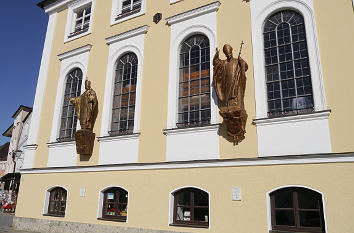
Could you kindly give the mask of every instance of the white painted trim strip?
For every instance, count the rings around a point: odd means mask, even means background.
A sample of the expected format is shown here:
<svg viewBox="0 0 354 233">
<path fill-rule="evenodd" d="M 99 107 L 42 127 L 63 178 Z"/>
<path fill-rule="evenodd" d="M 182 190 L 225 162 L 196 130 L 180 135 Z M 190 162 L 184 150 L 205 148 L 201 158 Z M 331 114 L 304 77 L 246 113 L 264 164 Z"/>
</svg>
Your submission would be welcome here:
<svg viewBox="0 0 354 233">
<path fill-rule="evenodd" d="M 271 157 L 248 159 L 226 160 L 195 161 L 187 161 L 166 163 L 144 164 L 129 164 L 107 165 L 102 165 L 87 167 L 68 167 L 46 168 L 24 169 L 21 170 L 21 174 L 33 174 L 56 173 L 69 173 L 92 172 L 120 171 L 135 170 L 146 170 L 169 169 L 201 168 L 218 167 L 230 167 L 253 166 L 278 165 L 312 164 L 337 163 L 354 163 L 354 153 L 349 153 L 347 154 L 334 154 L 312 155 L 290 156 L 283 156 Z"/>
<path fill-rule="evenodd" d="M 107 44 L 109 45 L 117 42 L 120 41 L 133 37 L 138 35 L 147 33 L 149 26 L 145 25 L 140 27 L 121 33 L 111 37 L 109 37 L 105 39 Z"/>
<path fill-rule="evenodd" d="M 27 145 L 23 146 L 24 149 L 29 150 L 35 150 L 39 147 L 38 146 L 37 144 L 30 144 L 32 145 Z"/>
<path fill-rule="evenodd" d="M 205 14 L 212 12 L 217 11 L 220 5 L 220 2 L 218 1 L 213 3 L 212 3 L 186 12 L 178 14 L 177 15 L 166 18 L 167 23 L 170 25 L 192 18 Z"/>
<path fill-rule="evenodd" d="M 48 147 L 51 148 L 60 147 L 64 147 L 68 146 L 75 145 L 75 141 L 68 141 L 64 142 L 53 142 L 47 143 Z"/>
<path fill-rule="evenodd" d="M 165 135 L 172 135 L 184 133 L 199 132 L 214 131 L 219 129 L 220 124 L 213 124 L 211 125 L 203 126 L 199 127 L 183 128 L 182 128 L 164 129 L 163 132 Z"/>
<path fill-rule="evenodd" d="M 111 136 L 99 137 L 97 138 L 98 142 L 106 142 L 123 140 L 134 139 L 139 138 L 140 133 L 133 133 L 135 134 L 119 135 L 115 136 Z"/>
<path fill-rule="evenodd" d="M 324 119 L 328 119 L 331 112 L 331 110 L 327 110 L 323 111 L 317 112 L 312 113 L 299 115 L 287 116 L 282 117 L 270 118 L 254 119 L 253 122 L 255 124 L 258 126 L 261 125 L 266 125 L 282 123 L 295 122 L 306 121 Z"/>
<path fill-rule="evenodd" d="M 61 60 L 61 61 L 68 58 L 84 53 L 90 51 L 90 50 L 92 47 L 93 46 L 89 44 L 84 46 L 83 46 L 75 49 L 58 55 L 59 60 Z"/>
</svg>

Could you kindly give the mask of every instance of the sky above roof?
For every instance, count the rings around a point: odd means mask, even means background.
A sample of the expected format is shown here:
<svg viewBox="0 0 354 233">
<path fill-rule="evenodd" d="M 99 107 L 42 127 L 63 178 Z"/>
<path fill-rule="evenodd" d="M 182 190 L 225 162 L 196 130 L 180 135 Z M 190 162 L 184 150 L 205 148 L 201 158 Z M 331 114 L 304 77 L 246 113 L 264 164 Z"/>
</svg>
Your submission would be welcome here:
<svg viewBox="0 0 354 233">
<path fill-rule="evenodd" d="M 1 3 L 0 26 L 1 30 L 0 35 L 0 92 L 0 135 L 13 123 L 13 115 L 20 105 L 32 107 L 34 99 L 45 36 L 47 26 L 48 16 L 36 4 L 41 0 L 15 0 L 7 1 L 3 0 Z M 0 136 L 0 144 L 1 145 L 10 140 L 9 138 Z"/>
</svg>

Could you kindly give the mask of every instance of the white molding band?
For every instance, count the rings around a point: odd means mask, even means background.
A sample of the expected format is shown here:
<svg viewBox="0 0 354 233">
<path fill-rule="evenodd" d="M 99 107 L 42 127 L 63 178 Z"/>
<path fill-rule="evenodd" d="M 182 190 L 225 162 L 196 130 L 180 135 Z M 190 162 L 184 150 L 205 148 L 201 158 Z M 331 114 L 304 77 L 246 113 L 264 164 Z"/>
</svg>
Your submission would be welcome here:
<svg viewBox="0 0 354 233">
<path fill-rule="evenodd" d="M 212 12 L 217 11 L 220 5 L 220 2 L 218 1 L 195 9 L 173 16 L 166 18 L 167 23 L 170 25 L 192 18 L 198 17 L 198 16 L 206 14 Z"/>
<path fill-rule="evenodd" d="M 170 169 L 204 168 L 217 167 L 233 167 L 254 166 L 277 165 L 287 165 L 310 164 L 342 163 L 354 163 L 354 151 L 353 153 L 339 154 L 330 154 L 310 155 L 269 157 L 261 158 L 239 159 L 218 160 L 190 161 L 172 162 L 156 163 L 144 164 L 134 163 L 130 164 L 102 165 L 93 166 L 71 167 L 42 168 L 24 169 L 20 170 L 22 174 L 34 174 L 57 173 L 69 173 L 92 172 L 122 171 L 133 170 L 147 170 Z"/>
<path fill-rule="evenodd" d="M 65 147 L 69 145 L 76 145 L 74 139 L 73 141 L 61 142 L 53 142 L 47 143 L 48 147 L 50 148 L 61 147 Z"/>
<path fill-rule="evenodd" d="M 83 46 L 72 50 L 58 55 L 59 60 L 61 61 L 68 58 L 81 54 L 87 52 L 89 52 L 92 47 L 92 45 L 90 44 Z"/>
<path fill-rule="evenodd" d="M 199 132 L 214 131 L 220 128 L 220 124 L 214 124 L 212 125 L 203 126 L 199 127 L 183 128 L 165 129 L 163 131 L 164 134 L 167 135 L 184 134 L 182 133 Z"/>
<path fill-rule="evenodd" d="M 97 138 L 98 142 L 108 142 L 115 141 L 126 140 L 134 138 L 139 138 L 140 133 L 135 133 L 133 134 L 121 135 L 115 136 L 111 136 L 99 137 Z"/>
<path fill-rule="evenodd" d="M 142 34 L 146 34 L 148 30 L 149 26 L 145 25 L 140 27 L 118 34 L 114 36 L 109 37 L 105 39 L 107 44 L 109 45 L 117 42 L 120 41 L 136 36 Z"/>
<path fill-rule="evenodd" d="M 307 121 L 314 120 L 324 119 L 328 119 L 331 112 L 330 110 L 326 110 L 326 111 L 317 112 L 299 115 L 287 116 L 282 117 L 270 118 L 254 119 L 253 122 L 255 124 L 258 126 L 259 125 L 266 125 L 277 124 L 293 122 Z"/>
<path fill-rule="evenodd" d="M 48 71 L 53 42 L 56 23 L 57 17 L 57 13 L 49 14 L 49 17 L 46 35 L 42 56 L 37 85 L 32 114 L 30 127 L 29 128 L 27 146 L 25 149 L 24 161 L 23 168 L 32 168 L 34 165 L 35 155 L 35 151 L 37 148 L 37 141 L 40 122 L 42 111 L 42 106 L 46 84 L 48 77 Z"/>
</svg>

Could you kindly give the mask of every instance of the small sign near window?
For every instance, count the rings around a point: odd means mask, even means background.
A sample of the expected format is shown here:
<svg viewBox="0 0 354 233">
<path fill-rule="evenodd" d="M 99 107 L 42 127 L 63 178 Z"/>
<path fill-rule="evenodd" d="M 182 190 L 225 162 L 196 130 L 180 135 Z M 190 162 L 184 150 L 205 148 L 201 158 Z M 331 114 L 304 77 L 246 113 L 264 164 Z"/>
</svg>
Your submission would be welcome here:
<svg viewBox="0 0 354 233">
<path fill-rule="evenodd" d="M 232 190 L 232 200 L 235 201 L 241 201 L 241 188 L 239 187 L 233 187 Z"/>
</svg>

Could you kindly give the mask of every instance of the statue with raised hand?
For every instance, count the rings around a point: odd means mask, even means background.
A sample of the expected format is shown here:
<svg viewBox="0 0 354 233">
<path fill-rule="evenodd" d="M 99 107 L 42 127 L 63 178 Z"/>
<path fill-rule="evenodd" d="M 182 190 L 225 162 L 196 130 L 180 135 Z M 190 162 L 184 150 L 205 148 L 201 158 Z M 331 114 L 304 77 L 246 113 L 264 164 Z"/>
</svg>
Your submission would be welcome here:
<svg viewBox="0 0 354 233">
<path fill-rule="evenodd" d="M 227 59 L 222 61 L 219 57 L 219 49 L 216 49 L 216 53 L 213 60 L 214 71 L 213 82 L 220 105 L 220 114 L 223 118 L 227 126 L 227 134 L 232 137 L 234 142 L 237 143 L 244 139 L 245 130 L 247 118 L 247 114 L 244 108 L 244 99 L 246 83 L 246 76 L 245 74 L 248 69 L 248 65 L 241 57 L 243 43 L 242 41 L 239 54 L 237 59 L 233 57 L 233 49 L 229 44 L 224 44 L 223 51 Z"/>
</svg>

